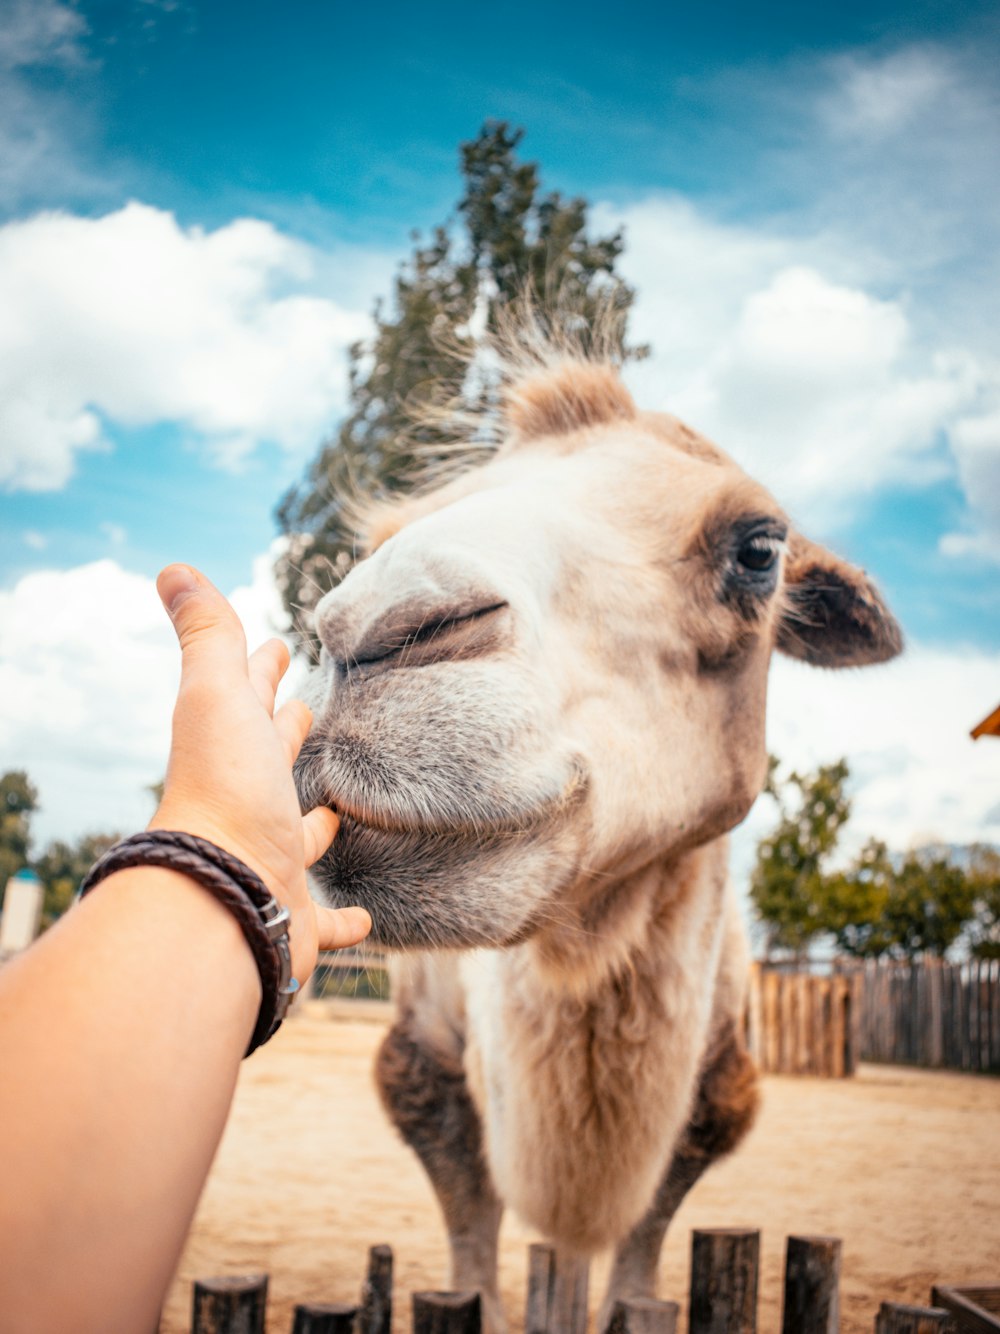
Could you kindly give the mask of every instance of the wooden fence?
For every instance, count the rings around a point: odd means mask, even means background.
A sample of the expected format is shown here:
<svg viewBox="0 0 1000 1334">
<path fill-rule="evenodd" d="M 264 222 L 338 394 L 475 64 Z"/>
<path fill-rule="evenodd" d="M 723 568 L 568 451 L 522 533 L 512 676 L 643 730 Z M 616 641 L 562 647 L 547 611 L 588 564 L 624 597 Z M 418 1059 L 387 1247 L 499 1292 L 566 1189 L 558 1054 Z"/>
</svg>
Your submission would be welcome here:
<svg viewBox="0 0 1000 1334">
<path fill-rule="evenodd" d="M 872 1062 L 910 1064 L 967 1071 L 1000 1073 L 1000 960 L 984 960 L 955 965 L 929 960 L 914 964 L 870 961 L 854 975 L 863 977 L 863 1004 L 861 1008 L 861 1059 Z"/>
<path fill-rule="evenodd" d="M 860 974 L 817 976 L 802 972 L 784 972 L 757 964 L 753 966 L 747 1016 L 748 1049 L 763 1072 L 841 1077 L 854 1074 L 859 1058 L 860 1022 L 864 982 Z"/>
<path fill-rule="evenodd" d="M 753 965 L 746 1021 L 748 1047 L 763 1072 L 840 1077 L 853 1075 L 860 1060 L 1000 1074 L 1000 959 L 954 964 L 928 960 L 913 964 L 879 961 L 842 965 L 830 975 L 822 976 Z M 385 958 L 377 952 L 345 951 L 321 956 L 311 995 L 388 997 L 388 974 Z"/>
<path fill-rule="evenodd" d="M 687 1334 L 757 1334 L 760 1231 L 717 1230 L 693 1231 Z M 839 1334 L 841 1241 L 830 1237 L 788 1237 L 786 1250 L 781 1334 Z M 928 1308 L 884 1302 L 873 1316 L 873 1334 L 987 1334 L 1000 1330 L 1000 1284 L 974 1287 L 934 1287 Z M 524 1334 L 585 1334 L 588 1322 L 588 1268 L 585 1261 L 558 1262 L 551 1246 L 530 1246 Z M 369 1267 L 359 1302 L 296 1306 L 290 1334 L 391 1334 L 393 1306 L 392 1250 L 380 1245 L 369 1252 Z M 265 1334 L 268 1276 L 263 1274 L 243 1277 L 199 1280 L 194 1286 L 191 1334 Z M 480 1334 L 482 1323 L 478 1293 L 413 1293 L 409 1309 L 413 1334 Z M 678 1334 L 680 1309 L 678 1302 L 637 1298 L 617 1303 L 607 1334 Z"/>
</svg>

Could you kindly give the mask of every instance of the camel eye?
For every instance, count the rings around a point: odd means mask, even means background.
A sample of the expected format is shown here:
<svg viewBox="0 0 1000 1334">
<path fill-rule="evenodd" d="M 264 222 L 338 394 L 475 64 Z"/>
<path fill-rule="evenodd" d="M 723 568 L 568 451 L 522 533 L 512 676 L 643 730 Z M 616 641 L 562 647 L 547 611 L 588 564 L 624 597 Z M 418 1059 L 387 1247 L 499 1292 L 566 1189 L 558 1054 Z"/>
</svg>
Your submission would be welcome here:
<svg viewBox="0 0 1000 1334">
<path fill-rule="evenodd" d="M 738 564 L 746 571 L 753 574 L 767 573 L 775 567 L 781 550 L 781 542 L 771 535 L 758 533 L 747 538 L 740 544 L 736 556 Z"/>
</svg>

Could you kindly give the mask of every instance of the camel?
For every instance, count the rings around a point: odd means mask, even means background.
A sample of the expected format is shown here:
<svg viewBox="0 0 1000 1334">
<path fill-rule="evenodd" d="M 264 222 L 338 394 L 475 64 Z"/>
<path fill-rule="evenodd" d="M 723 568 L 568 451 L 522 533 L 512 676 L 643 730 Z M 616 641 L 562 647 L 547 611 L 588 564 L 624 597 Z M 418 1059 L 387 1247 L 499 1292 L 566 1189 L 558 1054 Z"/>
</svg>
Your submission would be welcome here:
<svg viewBox="0 0 1000 1334">
<path fill-rule="evenodd" d="M 797 533 L 776 501 L 715 445 L 670 415 L 638 410 L 612 363 L 552 350 L 513 367 L 504 393 L 500 448 L 452 478 L 370 510 L 363 539 L 370 553 L 316 607 L 321 659 L 307 691 L 316 718 L 296 771 L 304 805 L 329 803 L 341 814 L 341 833 L 316 869 L 321 896 L 334 906 L 361 902 L 372 914 L 372 941 L 410 956 L 398 982 L 396 1017 L 377 1058 L 376 1079 L 389 1116 L 423 1163 L 439 1199 L 451 1247 L 450 1287 L 481 1292 L 486 1329 L 506 1329 L 497 1286 L 497 1236 L 503 1210 L 510 1206 L 568 1257 L 615 1252 L 598 1328 L 605 1328 L 617 1298 L 654 1295 L 658 1256 L 670 1218 L 703 1171 L 745 1136 L 757 1106 L 756 1074 L 743 1042 L 748 947 L 727 869 L 727 833 L 745 817 L 766 779 L 765 708 L 769 659 L 774 649 L 825 668 L 880 663 L 901 650 L 900 630 L 867 575 Z"/>
</svg>

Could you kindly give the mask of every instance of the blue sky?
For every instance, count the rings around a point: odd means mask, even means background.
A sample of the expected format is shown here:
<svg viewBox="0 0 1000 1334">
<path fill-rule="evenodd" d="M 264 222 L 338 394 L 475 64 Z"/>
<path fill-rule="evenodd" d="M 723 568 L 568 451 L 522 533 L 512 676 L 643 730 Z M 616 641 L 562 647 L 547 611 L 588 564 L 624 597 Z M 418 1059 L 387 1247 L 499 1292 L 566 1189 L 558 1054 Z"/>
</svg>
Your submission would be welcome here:
<svg viewBox="0 0 1000 1334">
<path fill-rule="evenodd" d="M 251 627 L 265 633 L 275 605 L 266 575 L 275 504 L 344 409 L 346 352 L 410 245 L 410 233 L 446 219 L 458 194 L 457 147 L 491 115 L 526 127 L 524 154 L 540 162 L 545 185 L 590 199 L 596 228 L 626 228 L 624 271 L 639 291 L 634 333 L 654 346 L 652 358 L 629 374 L 644 405 L 673 409 L 715 437 L 773 489 L 804 528 L 875 572 L 913 645 L 899 676 L 837 682 L 823 695 L 782 664 L 773 744 L 799 763 L 818 762 L 840 743 L 853 757 L 860 819 L 905 839 L 1000 837 L 995 757 L 965 748 L 964 732 L 1000 697 L 1000 342 L 995 325 L 1000 276 L 1000 17 L 988 3 L 642 6 L 508 4 L 498 11 L 466 4 L 198 3 L 194 0 L 0 0 L 0 582 L 1 764 L 25 764 L 43 787 L 44 829 L 135 823 L 142 775 L 156 779 L 164 729 L 145 722 L 156 690 L 169 694 L 168 642 L 145 610 L 150 578 L 171 558 L 194 561 L 240 598 Z M 120 701 L 115 740 L 98 733 L 103 688 Z M 108 657 L 84 683 L 78 663 L 93 654 L 97 625 Z M 831 717 L 830 733 L 799 727 L 801 709 Z M 117 778 L 96 792 L 85 776 L 94 767 Z M 72 598 L 77 619 L 38 609 Z M 891 788 L 910 783 L 909 804 Z"/>
</svg>

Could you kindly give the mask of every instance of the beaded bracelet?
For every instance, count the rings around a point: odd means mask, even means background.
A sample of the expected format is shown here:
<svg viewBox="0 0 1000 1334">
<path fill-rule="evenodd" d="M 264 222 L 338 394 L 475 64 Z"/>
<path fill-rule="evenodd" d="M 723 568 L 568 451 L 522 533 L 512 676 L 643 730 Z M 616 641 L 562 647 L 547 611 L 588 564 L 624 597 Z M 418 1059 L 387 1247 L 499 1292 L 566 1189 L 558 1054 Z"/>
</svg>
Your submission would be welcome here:
<svg viewBox="0 0 1000 1334">
<path fill-rule="evenodd" d="M 282 1022 L 299 985 L 292 975 L 288 926 L 290 918 L 289 910 L 275 899 L 259 876 L 239 859 L 209 841 L 188 833 L 155 829 L 136 834 L 112 846 L 90 869 L 80 886 L 80 898 L 116 871 L 144 865 L 157 866 L 184 874 L 205 888 L 234 915 L 253 955 L 260 977 L 262 993 L 260 1011 L 245 1057 L 273 1036 Z"/>
</svg>

